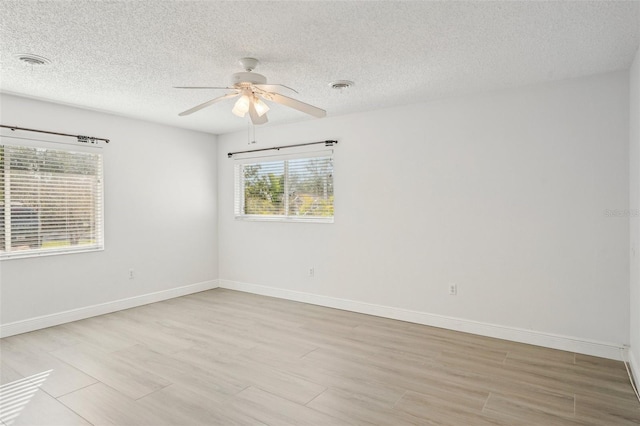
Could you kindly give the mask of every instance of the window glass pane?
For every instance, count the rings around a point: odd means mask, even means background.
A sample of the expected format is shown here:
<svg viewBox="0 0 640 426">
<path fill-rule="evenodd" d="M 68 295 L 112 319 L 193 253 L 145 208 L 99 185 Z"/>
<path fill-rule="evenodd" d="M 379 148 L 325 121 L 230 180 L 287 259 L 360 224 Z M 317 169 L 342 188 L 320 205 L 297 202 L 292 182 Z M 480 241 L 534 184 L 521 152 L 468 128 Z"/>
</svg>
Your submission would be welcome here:
<svg viewBox="0 0 640 426">
<path fill-rule="evenodd" d="M 291 160 L 288 161 L 289 177 L 289 209 L 288 214 L 295 216 L 333 216 L 333 173 L 332 158 L 315 158 Z"/>
<path fill-rule="evenodd" d="M 40 148 L 21 146 L 0 145 L 2 157 L 0 166 L 0 256 L 39 254 L 45 252 L 51 252 L 102 248 L 102 159 L 100 154 L 57 149 Z"/>
<path fill-rule="evenodd" d="M 4 217 L 5 211 L 4 207 L 5 203 L 5 190 L 4 186 L 5 176 L 5 147 L 2 145 L 0 145 L 0 254 L 5 251 L 5 232 Z"/>
<path fill-rule="evenodd" d="M 267 162 L 256 164 L 248 164 L 244 166 L 244 214 L 279 215 L 284 215 L 284 162 Z"/>
<path fill-rule="evenodd" d="M 300 158 L 272 161 L 265 161 L 236 165 L 236 174 L 235 203 L 236 217 L 263 217 L 273 219 L 281 218 L 289 220 L 332 221 L 334 214 L 333 159 L 329 156 L 324 157 Z"/>
</svg>

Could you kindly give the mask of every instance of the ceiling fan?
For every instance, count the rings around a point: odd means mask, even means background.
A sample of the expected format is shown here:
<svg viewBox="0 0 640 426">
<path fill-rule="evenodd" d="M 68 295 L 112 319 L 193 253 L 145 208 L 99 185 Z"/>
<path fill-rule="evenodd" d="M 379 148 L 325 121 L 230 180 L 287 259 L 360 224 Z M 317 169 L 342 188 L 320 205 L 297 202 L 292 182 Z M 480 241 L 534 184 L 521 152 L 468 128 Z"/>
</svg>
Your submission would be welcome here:
<svg viewBox="0 0 640 426">
<path fill-rule="evenodd" d="M 281 84 L 267 84 L 266 76 L 253 72 L 259 62 L 256 58 L 243 58 L 239 60 L 245 71 L 232 74 L 232 87 L 207 87 L 203 86 L 193 87 L 174 87 L 180 89 L 222 89 L 231 90 L 232 92 L 210 100 L 180 113 L 179 116 L 186 116 L 223 100 L 239 97 L 231 111 L 236 115 L 243 118 L 248 112 L 253 125 L 268 123 L 266 112 L 270 109 L 264 100 L 275 102 L 284 105 L 315 117 L 321 118 L 326 116 L 326 111 L 277 92 L 282 88 L 298 93 L 293 89 Z"/>
</svg>

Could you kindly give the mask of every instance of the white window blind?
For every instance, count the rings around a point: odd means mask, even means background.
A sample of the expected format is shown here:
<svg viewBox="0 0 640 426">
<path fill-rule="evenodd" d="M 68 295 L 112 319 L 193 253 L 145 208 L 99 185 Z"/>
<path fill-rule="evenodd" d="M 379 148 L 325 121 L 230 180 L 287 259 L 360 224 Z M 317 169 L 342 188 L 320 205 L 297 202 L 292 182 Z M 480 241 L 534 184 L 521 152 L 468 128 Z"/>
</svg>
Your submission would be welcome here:
<svg viewBox="0 0 640 426">
<path fill-rule="evenodd" d="M 7 258 L 103 249 L 103 213 L 102 154 L 98 152 L 86 152 L 70 148 L 48 148 L 0 143 L 0 258 Z"/>
<path fill-rule="evenodd" d="M 235 213 L 237 219 L 305 221 L 312 222 L 333 222 L 334 208 L 333 158 L 330 153 L 318 156 L 304 156 L 280 159 L 267 158 L 250 160 L 235 165 Z"/>
</svg>

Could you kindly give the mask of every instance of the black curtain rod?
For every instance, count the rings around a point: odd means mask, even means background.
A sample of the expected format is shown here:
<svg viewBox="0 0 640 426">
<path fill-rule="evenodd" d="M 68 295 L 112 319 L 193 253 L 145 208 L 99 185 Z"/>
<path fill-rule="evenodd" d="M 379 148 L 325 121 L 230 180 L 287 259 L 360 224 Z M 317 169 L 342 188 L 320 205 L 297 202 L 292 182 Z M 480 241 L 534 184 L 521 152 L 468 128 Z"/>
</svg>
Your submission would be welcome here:
<svg viewBox="0 0 640 426">
<path fill-rule="evenodd" d="M 336 140 L 326 140 L 324 141 L 298 144 L 290 145 L 275 147 L 258 149 L 228 153 L 228 158 L 232 158 L 233 155 L 240 154 L 257 152 L 273 150 L 277 150 L 296 147 L 306 146 L 319 144 L 323 144 L 328 147 L 333 146 L 339 142 Z"/>
<path fill-rule="evenodd" d="M 25 128 L 14 126 L 0 125 L 1 128 L 7 128 L 13 131 L 18 130 L 34 132 L 56 135 L 72 137 L 76 137 L 78 142 L 95 144 L 98 141 L 104 141 L 105 143 L 109 143 L 109 139 L 100 138 L 80 135 L 75 135 L 63 133 L 47 131 Z"/>
</svg>

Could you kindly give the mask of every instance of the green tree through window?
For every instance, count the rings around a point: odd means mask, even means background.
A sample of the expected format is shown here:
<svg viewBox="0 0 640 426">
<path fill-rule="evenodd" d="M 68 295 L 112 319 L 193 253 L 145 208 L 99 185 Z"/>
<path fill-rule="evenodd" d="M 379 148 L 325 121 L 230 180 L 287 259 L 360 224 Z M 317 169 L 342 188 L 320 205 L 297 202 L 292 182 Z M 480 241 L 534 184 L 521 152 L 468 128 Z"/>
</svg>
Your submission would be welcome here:
<svg viewBox="0 0 640 426">
<path fill-rule="evenodd" d="M 330 221 L 334 215 L 333 159 L 328 156 L 275 161 L 267 161 L 237 165 L 236 200 L 236 216 L 283 218 L 312 220 L 316 217 L 320 221 Z"/>
</svg>

